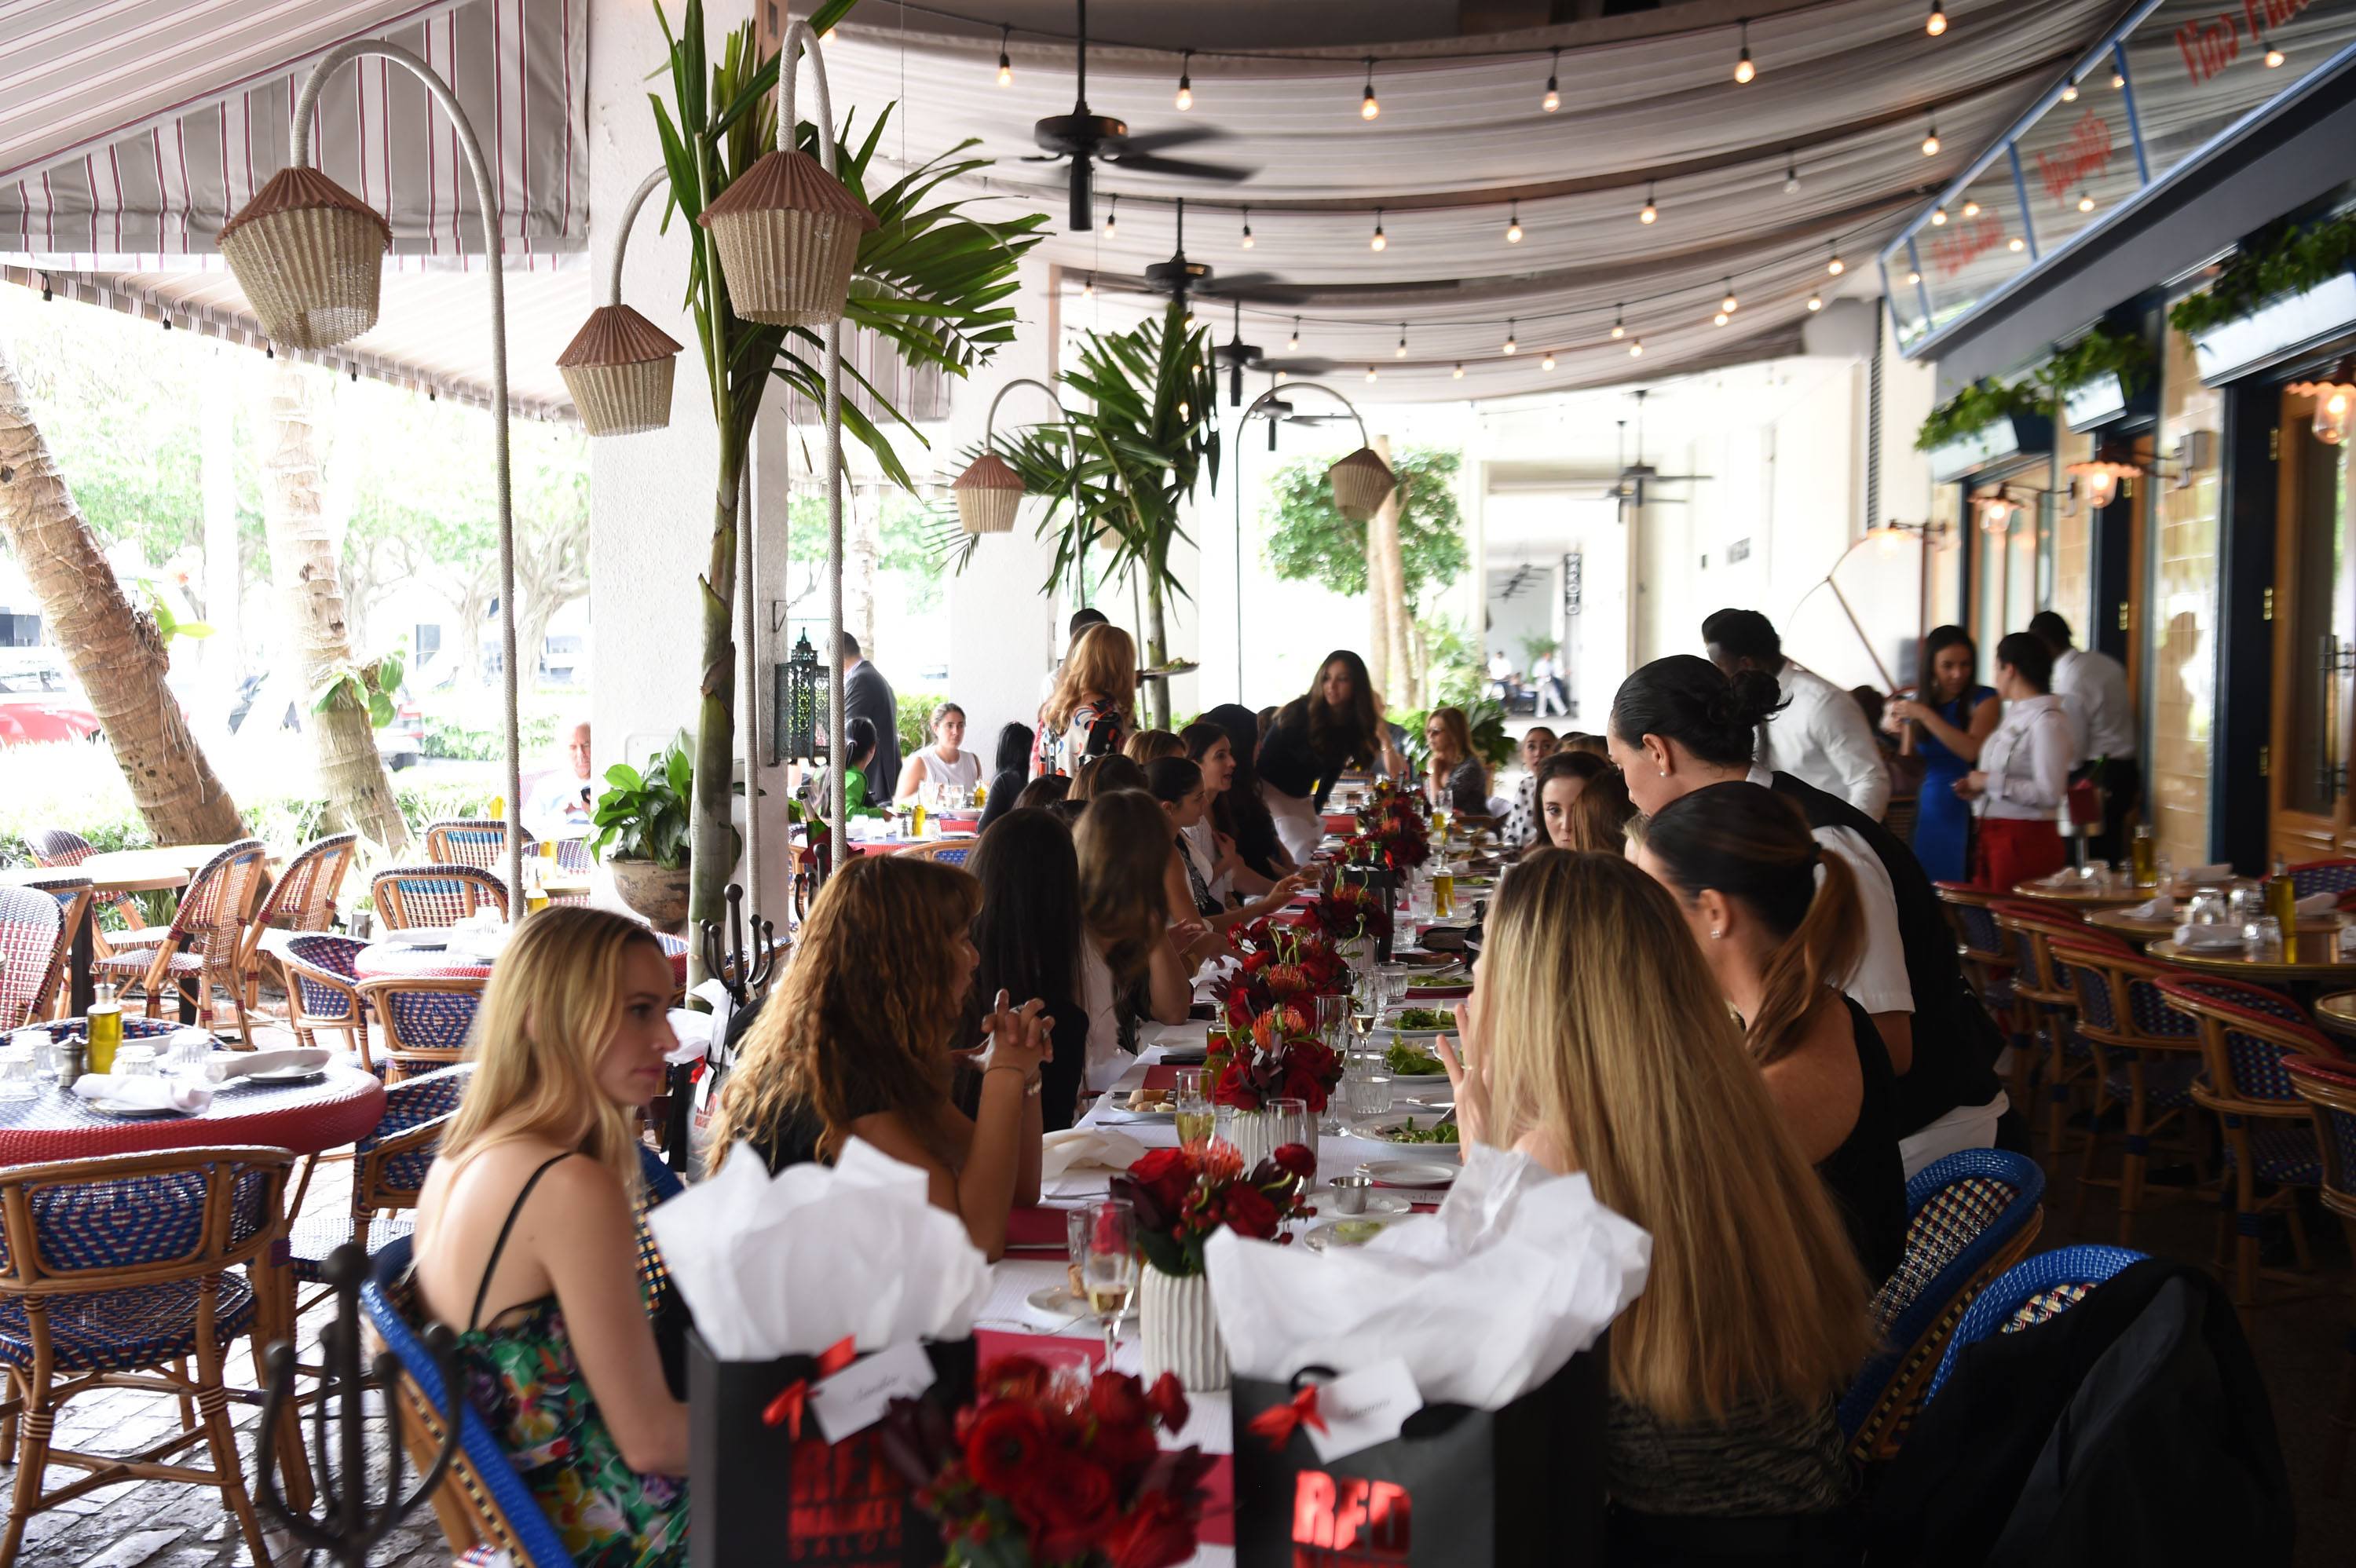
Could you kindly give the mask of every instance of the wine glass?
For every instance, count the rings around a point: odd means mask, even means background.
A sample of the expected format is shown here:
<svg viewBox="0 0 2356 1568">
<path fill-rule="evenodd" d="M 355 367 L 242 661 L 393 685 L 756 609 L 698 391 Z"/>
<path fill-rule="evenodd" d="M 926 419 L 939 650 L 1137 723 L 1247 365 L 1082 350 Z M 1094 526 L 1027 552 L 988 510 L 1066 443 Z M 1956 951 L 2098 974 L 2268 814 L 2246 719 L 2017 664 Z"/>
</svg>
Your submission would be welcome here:
<svg viewBox="0 0 2356 1568">
<path fill-rule="evenodd" d="M 1088 1243 L 1081 1274 L 1088 1305 L 1103 1329 L 1105 1345 L 1103 1370 L 1110 1371 L 1119 1324 L 1135 1294 L 1138 1266 L 1135 1211 L 1131 1203 L 1122 1200 L 1099 1200 L 1087 1206 Z"/>
<path fill-rule="evenodd" d="M 1212 1136 L 1214 1121 L 1213 1111 L 1205 1083 L 1205 1070 L 1199 1068 L 1178 1069 L 1174 1074 L 1173 1096 L 1175 1128 L 1182 1146 Z"/>
</svg>

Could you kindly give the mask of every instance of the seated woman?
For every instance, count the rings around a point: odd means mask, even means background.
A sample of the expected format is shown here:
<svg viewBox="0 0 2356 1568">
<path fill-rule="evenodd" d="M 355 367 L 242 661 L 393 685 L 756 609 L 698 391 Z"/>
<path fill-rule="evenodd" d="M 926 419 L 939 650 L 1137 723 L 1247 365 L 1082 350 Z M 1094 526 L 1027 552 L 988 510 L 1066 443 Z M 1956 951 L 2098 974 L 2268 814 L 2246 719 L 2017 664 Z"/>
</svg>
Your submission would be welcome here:
<svg viewBox="0 0 2356 1568">
<path fill-rule="evenodd" d="M 1489 784 L 1486 767 L 1474 752 L 1468 720 L 1462 708 L 1445 706 L 1432 709 L 1426 722 L 1426 737 L 1430 756 L 1425 788 L 1428 802 L 1435 808 L 1457 814 L 1487 815 L 1489 811 Z"/>
<path fill-rule="evenodd" d="M 1148 766 L 1163 757 L 1182 757 L 1186 754 L 1183 741 L 1169 731 L 1152 729 L 1140 731 L 1129 737 L 1121 754 L 1141 765 Z"/>
<path fill-rule="evenodd" d="M 1501 841 L 1508 851 L 1516 851 L 1547 842 L 1538 814 L 1537 784 L 1540 767 L 1557 748 L 1557 733 L 1547 726 L 1535 725 L 1520 739 L 1520 753 L 1525 772 L 1515 787 Z"/>
<path fill-rule="evenodd" d="M 778 990 L 744 1038 L 743 1057 L 725 1086 L 712 1147 L 715 1169 L 743 1143 L 774 1172 L 796 1164 L 832 1161 L 853 1136 L 928 1174 L 931 1202 L 960 1218 L 975 1245 L 994 1261 L 1003 1253 L 1010 1209 L 1038 1200 L 1043 1066 L 1050 1052 L 1054 1021 L 1033 998 L 1015 1008 L 999 992 L 980 1022 L 989 1040 L 976 1115 L 967 1117 L 949 1100 L 955 1051 L 980 1043 L 960 1031 L 979 956 L 968 933 L 980 901 L 980 885 L 964 869 L 904 855 L 854 859 L 829 880 L 809 913 Z"/>
<path fill-rule="evenodd" d="M 1579 811 L 1578 803 L 1603 774 L 1615 772 L 1606 760 L 1590 753 L 1558 751 L 1540 761 L 1534 773 L 1534 807 L 1540 836 L 1529 852 L 1547 847 L 1617 853 L 1616 847 L 1574 839 L 1574 824 L 1589 814 Z M 1623 784 L 1617 790 L 1620 804 L 1627 803 Z M 1616 834 L 1618 823 L 1611 825 Z"/>
<path fill-rule="evenodd" d="M 1269 892 L 1240 907 L 1230 908 L 1212 892 L 1208 874 L 1215 869 L 1199 859 L 1191 831 L 1205 823 L 1210 801 L 1202 768 L 1182 755 L 1157 760 L 1147 769 L 1151 791 L 1168 815 L 1174 841 L 1165 881 L 1169 907 L 1174 910 L 1193 909 L 1213 932 L 1221 933 L 1283 908 L 1308 879 L 1296 872 L 1272 885 Z"/>
<path fill-rule="evenodd" d="M 1486 919 L 1487 944 L 1457 1040 L 1440 1042 L 1464 1139 L 1518 1150 L 1557 1172 L 1584 1172 L 1597 1200 L 1651 1232 L 1650 1273 L 1644 1292 L 1612 1327 L 1606 1464 L 1614 1563 L 1761 1560 L 1816 1563 L 1809 1549 L 1841 1539 L 1851 1477 L 1833 1406 L 1873 1342 L 1864 1281 L 1835 1209 L 1774 1104 L 1669 893 L 1624 859 L 1546 849 L 1504 877 Z M 1680 1531 L 1708 1531 L 1708 1552 Z"/>
<path fill-rule="evenodd" d="M 1053 1050 L 1043 1068 L 1042 1127 L 1048 1132 L 1072 1125 L 1087 1054 L 1089 1014 L 1082 1003 L 1081 966 L 1084 938 L 1077 858 L 1070 828 L 1046 810 L 1017 808 L 982 833 L 965 867 L 980 886 L 980 909 L 972 923 L 971 940 L 980 955 L 962 1038 L 979 1039 L 985 999 L 999 994 L 1038 998 L 1052 1024 Z"/>
<path fill-rule="evenodd" d="M 934 743 L 914 752 L 906 760 L 897 784 L 896 799 L 913 798 L 926 783 L 953 790 L 969 791 L 981 782 L 980 755 L 960 750 L 966 726 L 966 711 L 955 702 L 942 702 L 932 710 L 928 722 Z"/>
<path fill-rule="evenodd" d="M 1231 703 L 1214 708 L 1184 732 L 1190 758 L 1205 767 L 1207 781 L 1219 795 L 1212 815 L 1215 830 L 1234 838 L 1232 856 L 1238 865 L 1266 885 L 1296 868 L 1295 861 L 1284 846 L 1260 787 L 1255 762 L 1260 737 L 1260 721 L 1251 710 Z M 1221 770 L 1214 757 L 1213 730 L 1227 739 L 1226 784 L 1220 784 Z M 1266 891 L 1238 878 L 1234 886 L 1247 893 Z"/>
<path fill-rule="evenodd" d="M 634 1202 L 640 1188 L 637 1115 L 666 1083 L 665 1056 L 677 1043 L 668 1020 L 672 972 L 652 932 L 625 916 L 585 906 L 556 906 L 528 917 L 504 952 L 487 987 L 470 1043 L 477 1072 L 432 1164 L 416 1210 L 414 1281 L 420 1304 L 434 1320 L 465 1328 L 456 1344 L 461 1379 L 575 1563 L 616 1568 L 687 1563 L 687 1407 L 670 1395 L 641 1291 Z"/>
<path fill-rule="evenodd" d="M 865 770 L 873 761 L 878 742 L 873 722 L 863 717 L 850 717 L 843 725 L 846 743 L 845 793 L 849 816 L 881 817 L 889 815 L 871 797 Z M 819 767 L 810 779 L 810 810 L 819 822 L 830 820 L 832 770 Z"/>
<path fill-rule="evenodd" d="M 1869 1286 L 1876 1288 L 1897 1268 L 1903 1252 L 1908 1213 L 1894 1111 L 1894 1075 L 1873 1020 L 1837 984 L 1857 962 L 1860 908 L 1853 874 L 1840 857 L 1824 855 L 1796 808 L 1762 786 L 1741 781 L 1711 786 L 1676 799 L 1648 820 L 1634 862 L 1672 891 L 1730 1007 L 1747 1022 L 1746 1042 L 1779 1111 L 1841 1212 Z"/>
<path fill-rule="evenodd" d="M 1149 789 L 1148 776 L 1143 767 L 1124 755 L 1111 754 L 1084 761 L 1074 772 L 1067 799 L 1085 804 L 1095 800 L 1098 795 L 1122 790 L 1145 791 Z"/>
<path fill-rule="evenodd" d="M 1017 805 L 1028 781 L 1028 760 L 1033 739 L 1033 729 L 1015 721 L 1001 727 L 980 828 L 983 831 Z"/>
<path fill-rule="evenodd" d="M 1255 812 L 1258 830 L 1264 832 L 1263 848 L 1282 853 L 1275 839 L 1274 827 L 1254 784 L 1239 791 L 1237 787 L 1241 770 L 1248 765 L 1238 758 L 1230 731 L 1219 722 L 1205 720 L 1187 727 L 1180 735 L 1187 756 L 1200 770 L 1208 805 L 1202 820 L 1183 831 L 1199 868 L 1204 868 L 1208 892 L 1226 909 L 1269 894 L 1285 877 L 1262 873 L 1241 848 L 1237 812 Z"/>
<path fill-rule="evenodd" d="M 1158 803 L 1144 792 L 1121 790 L 1097 798 L 1080 816 L 1075 832 L 1087 941 L 1082 953 L 1083 1003 L 1089 1014 L 1086 1086 L 1098 1091 L 1111 1087 L 1130 1064 L 1141 1019 L 1173 1025 L 1186 1020 L 1192 1002 L 1192 976 L 1198 961 L 1186 949 L 1225 945 L 1221 939 L 1168 902 L 1169 824 Z"/>
</svg>

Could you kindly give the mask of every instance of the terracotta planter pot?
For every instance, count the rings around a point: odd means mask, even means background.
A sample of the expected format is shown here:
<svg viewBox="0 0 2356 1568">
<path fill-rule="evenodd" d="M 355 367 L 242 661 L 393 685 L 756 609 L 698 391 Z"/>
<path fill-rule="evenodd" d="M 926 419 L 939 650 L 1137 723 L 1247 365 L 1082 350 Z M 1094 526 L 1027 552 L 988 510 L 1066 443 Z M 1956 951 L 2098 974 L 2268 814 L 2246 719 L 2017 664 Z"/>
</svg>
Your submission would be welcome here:
<svg viewBox="0 0 2356 1568">
<path fill-rule="evenodd" d="M 675 935 L 683 933 L 690 910 L 691 868 L 666 869 L 650 860 L 615 859 L 605 862 L 615 880 L 616 891 L 625 903 L 659 931 Z"/>
</svg>

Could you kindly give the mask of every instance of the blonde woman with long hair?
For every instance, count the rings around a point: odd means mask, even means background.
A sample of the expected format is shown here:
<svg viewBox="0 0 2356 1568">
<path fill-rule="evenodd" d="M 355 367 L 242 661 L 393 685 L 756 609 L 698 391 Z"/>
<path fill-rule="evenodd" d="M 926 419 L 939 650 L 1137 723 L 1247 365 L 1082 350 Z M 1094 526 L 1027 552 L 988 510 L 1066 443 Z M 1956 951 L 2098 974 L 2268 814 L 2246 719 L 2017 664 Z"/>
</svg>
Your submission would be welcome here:
<svg viewBox="0 0 2356 1568">
<path fill-rule="evenodd" d="M 1707 1529 L 1722 1542 L 1736 1520 L 1768 1519 L 1806 1539 L 1839 1540 L 1850 1480 L 1833 1404 L 1871 1347 L 1865 1284 L 1840 1220 L 1772 1101 L 1670 893 L 1623 858 L 1544 849 L 1509 872 L 1492 908 L 1473 997 L 1459 1012 L 1460 1036 L 1441 1045 L 1465 1138 L 1518 1150 L 1558 1172 L 1584 1171 L 1599 1200 L 1651 1232 L 1651 1267 L 1645 1291 L 1612 1328 L 1607 1483 L 1614 1503 L 1614 1561 L 1655 1561 L 1674 1554 L 1684 1516 L 1711 1516 Z"/>
<path fill-rule="evenodd" d="M 958 1037 L 980 955 L 968 933 L 980 906 L 980 883 L 964 869 L 921 859 L 879 855 L 855 859 L 830 880 L 800 929 L 794 961 L 743 1039 L 743 1056 L 723 1093 L 712 1149 L 715 1169 L 741 1139 L 775 1172 L 791 1165 L 833 1161 L 853 1136 L 928 1174 L 931 1202 L 960 1218 L 973 1242 L 993 1260 L 1003 1254 L 1010 1209 L 1037 1202 L 1041 1159 L 1043 1063 L 1052 1056 L 1052 1020 L 1034 998 L 1014 1010 L 1001 992 L 980 1021 L 990 1042 L 975 1115 L 958 1111 L 950 1094 L 958 1051 L 982 1042 Z"/>
<path fill-rule="evenodd" d="M 666 1054 L 678 1044 L 667 1019 L 673 982 L 669 963 L 651 932 L 625 916 L 584 906 L 560 906 L 529 916 L 504 952 L 487 989 L 469 1047 L 477 1068 L 423 1186 L 416 1216 L 414 1280 L 420 1303 L 432 1318 L 464 1328 L 457 1345 L 462 1381 L 577 1562 L 671 1565 L 686 1562 L 686 1405 L 670 1394 L 640 1292 L 634 1202 L 640 1188 L 637 1113 L 663 1086 Z"/>
<path fill-rule="evenodd" d="M 1058 771 L 1074 772 L 1078 759 L 1088 752 L 1092 731 L 1101 725 L 1109 725 L 1104 750 L 1120 752 L 1130 733 L 1135 707 L 1138 663 L 1134 642 L 1125 630 L 1108 624 L 1089 626 L 1072 643 L 1051 695 L 1040 709 L 1033 761 L 1033 776 Z"/>
</svg>

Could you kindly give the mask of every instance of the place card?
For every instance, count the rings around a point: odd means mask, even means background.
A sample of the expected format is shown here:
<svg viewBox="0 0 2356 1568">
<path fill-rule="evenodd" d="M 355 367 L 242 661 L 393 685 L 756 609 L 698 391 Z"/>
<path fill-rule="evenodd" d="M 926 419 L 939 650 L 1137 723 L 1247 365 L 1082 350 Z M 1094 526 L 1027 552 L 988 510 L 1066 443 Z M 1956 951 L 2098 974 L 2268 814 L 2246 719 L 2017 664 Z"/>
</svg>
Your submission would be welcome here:
<svg viewBox="0 0 2356 1568">
<path fill-rule="evenodd" d="M 912 1341 L 896 1344 L 854 1363 L 841 1372 L 812 1386 L 809 1409 L 829 1444 L 841 1442 L 881 1422 L 893 1398 L 918 1399 L 937 1381 L 932 1362 L 920 1343 Z"/>
<path fill-rule="evenodd" d="M 1405 1358 L 1394 1357 L 1323 1383 L 1317 1388 L 1317 1413 L 1325 1424 L 1323 1431 L 1305 1422 L 1301 1427 L 1323 1464 L 1397 1438 L 1406 1420 L 1422 1407 L 1422 1400 Z"/>
</svg>

